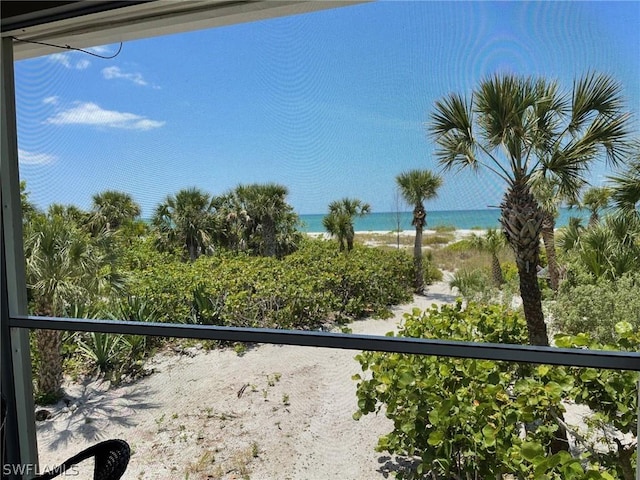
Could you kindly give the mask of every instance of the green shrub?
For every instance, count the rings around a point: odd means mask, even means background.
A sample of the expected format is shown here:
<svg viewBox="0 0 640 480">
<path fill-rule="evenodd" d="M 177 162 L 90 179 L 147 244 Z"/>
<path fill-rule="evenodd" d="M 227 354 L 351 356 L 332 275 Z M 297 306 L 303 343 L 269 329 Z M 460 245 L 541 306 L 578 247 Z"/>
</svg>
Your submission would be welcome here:
<svg viewBox="0 0 640 480">
<path fill-rule="evenodd" d="M 517 266 L 515 262 L 502 262 L 501 267 L 503 274 L 504 281 L 507 283 L 514 281 L 519 283 L 519 275 Z"/>
<path fill-rule="evenodd" d="M 475 250 L 471 240 L 467 239 L 463 239 L 444 247 L 445 250 L 453 252 L 467 252 Z"/>
<path fill-rule="evenodd" d="M 618 322 L 625 321 L 630 322 L 636 329 L 640 331 L 640 273 L 624 274 L 618 281 L 612 281 L 605 278 L 598 279 L 595 283 L 585 284 L 575 284 L 568 282 L 562 283 L 555 302 L 549 307 L 553 316 L 555 329 L 561 331 L 575 335 L 581 332 L 589 332 L 598 340 L 604 343 L 613 341 L 615 334 L 615 326 Z"/>
<path fill-rule="evenodd" d="M 422 245 L 445 245 L 454 240 L 455 236 L 453 234 L 439 233 L 437 234 L 433 234 L 429 235 L 429 234 L 424 235 L 422 241 Z"/>
<path fill-rule="evenodd" d="M 491 287 L 491 279 L 487 272 L 483 269 L 474 269 L 470 270 L 466 269 L 460 269 L 454 273 L 453 279 L 448 283 L 451 288 L 457 288 L 462 296 L 468 300 L 488 300 L 487 295 Z"/>
<path fill-rule="evenodd" d="M 608 425 L 624 433 L 633 433 L 633 422 L 636 374 L 568 369 L 560 367 L 518 365 L 485 360 L 461 359 L 378 352 L 364 352 L 356 357 L 364 373 L 356 375 L 358 407 L 354 419 L 384 408 L 387 417 L 393 421 L 393 431 L 379 438 L 377 450 L 409 458 L 414 468 L 398 472 L 400 478 L 460 479 L 464 478 L 579 479 L 603 479 L 628 478 L 620 475 L 620 457 L 614 452 L 607 452 L 590 459 L 587 454 L 552 453 L 550 445 L 559 427 L 564 400 L 586 402 L 593 387 L 607 407 L 597 414 L 607 413 Z M 465 311 L 459 303 L 454 306 L 435 307 L 423 313 L 417 309 L 406 315 L 397 335 L 410 337 L 500 343 L 525 343 L 527 338 L 526 323 L 520 314 L 499 306 L 481 306 L 470 302 Z M 588 337 L 557 339 L 564 346 L 581 348 Z M 625 346 L 638 349 L 640 338 L 637 333 Z M 587 400 L 594 409 L 598 409 L 597 401 Z M 623 447 L 629 452 L 633 442 Z M 619 429 L 616 418 L 622 419 Z M 599 387 L 591 384 L 600 381 Z"/>
<path fill-rule="evenodd" d="M 133 263 L 144 268 L 132 270 L 128 293 L 131 297 L 142 298 L 157 307 L 159 321 L 221 325 L 278 328 L 315 328 L 330 318 L 349 319 L 367 315 L 384 313 L 388 306 L 407 301 L 411 298 L 412 257 L 405 251 L 370 248 L 358 245 L 349 253 L 339 252 L 335 243 L 318 240 L 309 240 L 302 243 L 298 251 L 282 259 L 270 258 L 220 252 L 212 256 L 203 256 L 190 264 L 178 261 Z"/>
<path fill-rule="evenodd" d="M 582 368 L 567 368 L 568 373 L 574 378 L 574 386 L 569 395 L 569 400 L 589 407 L 593 413 L 584 421 L 590 427 L 584 439 L 586 448 L 592 452 L 593 460 L 607 466 L 611 472 L 616 474 L 611 477 L 627 480 L 635 480 L 637 458 L 638 406 L 638 381 L 640 377 L 639 372 Z M 595 350 L 621 350 L 631 352 L 640 352 L 640 329 L 629 322 L 619 322 L 614 327 L 612 342 L 604 344 L 589 334 L 567 335 L 556 335 L 555 342 L 558 347 L 567 348 L 589 348 Z M 610 450 L 603 450 L 602 444 L 609 446 Z"/>
</svg>

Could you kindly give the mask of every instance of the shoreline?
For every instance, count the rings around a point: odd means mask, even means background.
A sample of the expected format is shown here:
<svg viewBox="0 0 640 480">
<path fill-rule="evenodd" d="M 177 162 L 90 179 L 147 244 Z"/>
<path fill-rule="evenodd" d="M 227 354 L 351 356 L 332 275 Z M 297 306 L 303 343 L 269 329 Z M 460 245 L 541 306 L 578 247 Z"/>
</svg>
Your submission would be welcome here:
<svg viewBox="0 0 640 480">
<path fill-rule="evenodd" d="M 482 236 L 486 235 L 488 229 L 458 229 L 441 232 L 431 229 L 426 229 L 422 231 L 424 236 L 443 234 L 441 235 L 452 234 L 456 242 L 462 239 L 467 238 L 475 234 L 476 235 Z M 360 230 L 355 232 L 355 237 L 368 235 L 377 236 L 395 236 L 399 233 L 394 231 L 372 230 Z M 328 232 L 304 232 L 304 234 L 312 238 L 320 238 L 326 240 L 333 238 Z M 400 237 L 415 237 L 415 230 L 403 230 L 399 232 Z"/>
</svg>

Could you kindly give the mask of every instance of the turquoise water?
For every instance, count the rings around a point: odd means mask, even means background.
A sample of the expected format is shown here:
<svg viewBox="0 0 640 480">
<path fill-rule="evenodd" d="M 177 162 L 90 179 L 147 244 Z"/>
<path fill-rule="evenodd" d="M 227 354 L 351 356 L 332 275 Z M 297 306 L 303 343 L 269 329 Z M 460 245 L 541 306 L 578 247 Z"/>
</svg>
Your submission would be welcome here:
<svg viewBox="0 0 640 480">
<path fill-rule="evenodd" d="M 439 226 L 452 226 L 457 229 L 490 228 L 499 228 L 500 209 L 485 209 L 481 210 L 427 211 L 427 230 Z M 412 212 L 376 212 L 355 220 L 355 231 L 392 231 L 398 229 L 398 221 L 400 230 L 412 230 L 411 220 Z M 322 224 L 322 220 L 325 214 L 308 214 L 299 216 L 303 224 L 301 230 L 307 232 L 321 232 L 325 230 Z M 562 208 L 556 223 L 557 228 L 567 225 L 570 217 L 577 217 L 583 219 L 585 224 L 589 216 L 589 211 Z"/>
</svg>

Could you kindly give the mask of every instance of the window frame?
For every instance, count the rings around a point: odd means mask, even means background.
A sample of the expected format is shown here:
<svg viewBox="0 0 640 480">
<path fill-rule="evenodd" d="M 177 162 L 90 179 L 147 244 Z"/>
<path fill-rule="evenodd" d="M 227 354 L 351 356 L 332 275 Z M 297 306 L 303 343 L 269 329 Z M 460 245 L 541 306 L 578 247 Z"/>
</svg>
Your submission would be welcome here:
<svg viewBox="0 0 640 480">
<path fill-rule="evenodd" d="M 2 368 L 2 391 L 6 393 L 16 421 L 7 425 L 7 433 L 17 447 L 9 451 L 10 458 L 25 464 L 37 465 L 37 453 L 28 330 L 36 328 L 88 332 L 98 332 L 227 341 L 390 352 L 525 363 L 640 371 L 640 352 L 601 351 L 522 345 L 496 344 L 291 330 L 283 330 L 102 320 L 90 320 L 28 316 L 24 259 L 20 199 L 14 78 L 14 51 L 18 51 L 17 59 L 46 54 L 45 50 L 16 43 L 12 37 L 13 33 L 3 31 L 1 64 L 2 88 L 2 114 L 0 127 L 2 135 L 0 196 L 2 200 L 0 255 L 1 259 L 0 286 L 2 290 L 0 360 Z M 170 28 L 185 31 L 253 20 L 324 8 L 332 8 L 328 2 L 280 2 L 285 8 L 270 10 L 257 2 L 216 2 L 218 9 L 225 7 L 228 18 L 209 21 L 208 27 L 194 21 L 187 13 L 181 12 L 183 22 Z M 140 16 L 136 21 L 124 22 L 111 30 L 100 23 L 99 16 L 86 19 L 91 28 L 87 36 L 67 32 L 84 47 L 106 42 L 107 38 L 133 39 L 168 33 L 172 12 L 162 17 L 165 28 L 157 30 L 153 26 L 157 18 Z M 35 36 L 59 38 L 65 22 L 53 22 L 47 35 L 47 24 L 31 26 Z M 82 31 L 85 22 L 72 17 L 73 27 Z M 143 8 L 138 1 L 130 8 Z M 340 2 L 338 6 L 361 2 Z M 157 5 L 162 2 L 144 2 Z"/>
</svg>

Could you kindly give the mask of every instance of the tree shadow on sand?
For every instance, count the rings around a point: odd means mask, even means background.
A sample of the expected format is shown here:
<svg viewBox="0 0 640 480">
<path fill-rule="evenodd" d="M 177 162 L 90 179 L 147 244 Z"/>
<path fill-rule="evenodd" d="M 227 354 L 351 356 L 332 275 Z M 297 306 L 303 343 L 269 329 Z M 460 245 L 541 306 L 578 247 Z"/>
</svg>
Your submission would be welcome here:
<svg viewBox="0 0 640 480">
<path fill-rule="evenodd" d="M 417 465 L 419 464 L 419 460 L 410 458 L 395 456 L 382 456 L 377 459 L 380 466 L 377 471 L 381 473 L 384 478 L 396 478 L 397 473 L 402 473 L 404 478 L 413 478 L 416 473 Z"/>
<path fill-rule="evenodd" d="M 461 295 L 456 295 L 452 293 L 443 293 L 429 292 L 428 287 L 424 291 L 423 297 L 430 300 L 446 303 L 455 303 L 457 298 Z"/>
<path fill-rule="evenodd" d="M 130 387 L 119 389 L 108 389 L 108 382 L 102 383 L 87 380 L 79 384 L 80 390 L 71 392 L 55 405 L 47 408 L 51 415 L 50 419 L 43 422 L 39 422 L 37 428 L 40 436 L 51 440 L 47 442 L 51 449 L 56 450 L 79 438 L 92 442 L 106 439 L 104 432 L 106 427 L 114 424 L 125 427 L 132 427 L 136 425 L 135 418 L 139 411 L 156 408 L 160 405 L 149 402 L 154 392 L 146 387 Z"/>
</svg>

